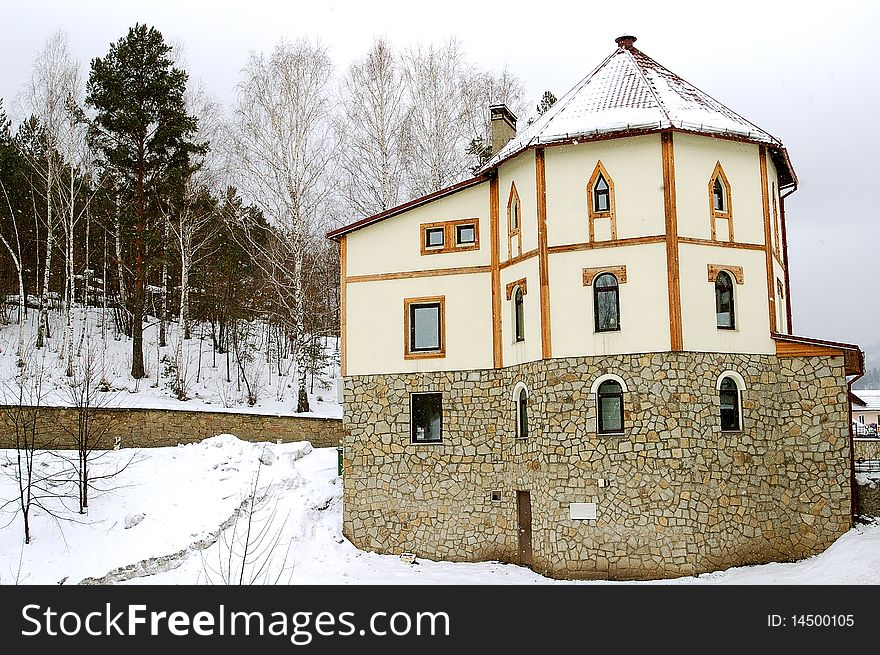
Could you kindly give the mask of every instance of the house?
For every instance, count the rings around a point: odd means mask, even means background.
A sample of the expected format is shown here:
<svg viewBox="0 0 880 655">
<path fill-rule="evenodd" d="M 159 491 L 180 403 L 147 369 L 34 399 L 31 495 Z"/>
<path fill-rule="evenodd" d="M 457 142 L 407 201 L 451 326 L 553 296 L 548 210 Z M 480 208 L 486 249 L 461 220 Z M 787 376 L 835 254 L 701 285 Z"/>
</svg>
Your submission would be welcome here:
<svg viewBox="0 0 880 655">
<path fill-rule="evenodd" d="M 821 551 L 852 526 L 852 475 L 846 377 L 860 373 L 864 362 L 858 346 L 792 336 L 784 199 L 797 188 L 797 179 L 783 143 L 646 56 L 624 35 L 611 54 L 529 127 L 517 132 L 516 119 L 504 106 L 491 107 L 493 155 L 476 177 L 331 232 L 340 247 L 344 397 L 344 534 L 358 547 L 384 553 L 412 552 L 426 558 L 459 561 L 500 560 L 521 563 L 549 575 L 566 578 L 667 578 L 745 564 L 806 557 Z"/>
<path fill-rule="evenodd" d="M 856 435 L 877 435 L 880 424 L 880 390 L 863 390 L 853 390 L 850 396 L 852 416 Z"/>
</svg>

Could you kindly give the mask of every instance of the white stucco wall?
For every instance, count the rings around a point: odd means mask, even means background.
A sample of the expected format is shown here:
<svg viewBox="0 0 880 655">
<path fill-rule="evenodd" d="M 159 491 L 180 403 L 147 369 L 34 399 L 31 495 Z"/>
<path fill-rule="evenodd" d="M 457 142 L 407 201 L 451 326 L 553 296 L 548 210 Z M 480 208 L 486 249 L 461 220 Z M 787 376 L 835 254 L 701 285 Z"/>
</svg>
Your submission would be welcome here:
<svg viewBox="0 0 880 655">
<path fill-rule="evenodd" d="M 542 359 L 540 296 L 540 283 L 537 256 L 501 270 L 502 357 L 504 366 Z M 527 280 L 526 286 L 527 292 L 524 298 L 524 342 L 514 343 L 513 301 L 506 298 L 506 287 L 510 283 L 524 278 Z"/>
<path fill-rule="evenodd" d="M 489 183 L 485 182 L 384 220 L 375 225 L 355 231 L 347 235 L 347 272 L 348 276 L 396 272 L 489 265 L 491 248 L 489 205 Z M 464 219 L 479 218 L 479 231 L 480 249 L 469 251 L 421 255 L 422 234 L 419 226 L 424 223 Z"/>
<path fill-rule="evenodd" d="M 508 261 L 508 216 L 507 209 L 512 183 L 515 183 L 520 200 L 520 218 L 522 237 L 522 252 L 528 252 L 537 248 L 537 205 L 535 155 L 535 150 L 527 150 L 500 166 L 498 171 L 499 189 L 499 209 L 500 261 Z M 514 249 L 513 256 L 518 255 Z"/>
<path fill-rule="evenodd" d="M 665 221 L 662 176 L 662 155 L 659 135 L 643 136 L 545 148 L 545 167 L 547 194 L 548 246 L 588 242 L 589 238 L 587 195 L 587 185 L 596 165 L 600 160 L 614 182 L 615 206 L 618 239 L 665 234 Z"/>
</svg>

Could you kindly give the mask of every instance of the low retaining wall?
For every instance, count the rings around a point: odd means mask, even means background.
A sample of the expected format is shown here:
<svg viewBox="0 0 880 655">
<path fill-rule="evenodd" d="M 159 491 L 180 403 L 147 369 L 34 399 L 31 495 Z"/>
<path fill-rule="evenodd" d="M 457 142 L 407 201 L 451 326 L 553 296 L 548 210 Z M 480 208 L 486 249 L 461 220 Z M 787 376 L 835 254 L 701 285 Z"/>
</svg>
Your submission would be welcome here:
<svg viewBox="0 0 880 655">
<path fill-rule="evenodd" d="M 859 484 L 857 488 L 857 506 L 856 511 L 858 515 L 869 517 L 880 517 L 880 475 L 875 474 L 873 478 L 869 477 L 865 484 Z"/>
<path fill-rule="evenodd" d="M 857 462 L 859 459 L 870 460 L 880 460 L 880 438 L 854 438 L 854 458 Z"/>
<path fill-rule="evenodd" d="M 92 409 L 92 434 L 101 439 L 98 448 L 112 448 L 116 436 L 120 437 L 122 447 L 159 447 L 195 442 L 219 434 L 230 433 L 246 441 L 310 441 L 314 447 L 335 446 L 341 444 L 342 424 L 341 419 L 248 414 L 228 412 L 215 412 L 122 408 Z M 40 447 L 65 448 L 75 447 L 74 435 L 77 423 L 77 412 L 74 408 L 39 407 L 36 416 Z M 14 429 L 15 415 L 19 408 L 0 406 L 0 448 L 14 447 Z M 25 415 L 33 416 L 33 408 L 23 408 Z"/>
</svg>

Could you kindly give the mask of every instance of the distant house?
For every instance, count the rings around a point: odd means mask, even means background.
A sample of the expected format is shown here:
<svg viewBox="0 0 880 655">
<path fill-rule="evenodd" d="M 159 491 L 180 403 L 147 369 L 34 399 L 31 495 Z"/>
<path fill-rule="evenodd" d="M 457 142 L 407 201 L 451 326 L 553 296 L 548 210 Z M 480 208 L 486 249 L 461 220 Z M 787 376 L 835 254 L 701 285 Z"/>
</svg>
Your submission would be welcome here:
<svg viewBox="0 0 880 655">
<path fill-rule="evenodd" d="M 457 561 L 500 560 L 522 563 L 550 575 L 569 578 L 668 577 L 817 554 L 852 526 L 852 462 L 846 377 L 862 373 L 863 357 L 857 346 L 792 335 L 784 200 L 798 185 L 783 143 L 634 48 L 635 37 L 623 36 L 609 56 L 530 126 L 517 132 L 516 118 L 504 105 L 491 107 L 493 155 L 476 177 L 329 233 L 340 245 L 342 374 L 344 379 L 344 534 L 359 548 Z"/>
<path fill-rule="evenodd" d="M 880 424 L 880 390 L 853 390 L 850 396 L 852 415 L 856 435 L 877 435 Z"/>
</svg>

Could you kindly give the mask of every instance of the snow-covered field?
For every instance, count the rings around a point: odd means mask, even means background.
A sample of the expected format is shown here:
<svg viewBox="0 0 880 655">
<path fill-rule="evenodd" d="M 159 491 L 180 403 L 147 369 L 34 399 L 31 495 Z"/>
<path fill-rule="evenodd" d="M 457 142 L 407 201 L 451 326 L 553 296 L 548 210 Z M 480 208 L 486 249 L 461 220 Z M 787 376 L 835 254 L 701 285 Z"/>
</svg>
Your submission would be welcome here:
<svg viewBox="0 0 880 655">
<path fill-rule="evenodd" d="M 33 543 L 23 546 L 21 520 L 8 505 L 0 515 L 0 584 L 48 584 L 90 581 L 141 584 L 222 584 L 226 582 L 302 584 L 519 584 L 557 583 L 524 568 L 499 562 L 460 564 L 419 559 L 412 565 L 396 557 L 359 551 L 341 535 L 342 481 L 337 475 L 336 449 L 312 449 L 308 443 L 254 444 L 223 434 L 200 443 L 168 448 L 111 451 L 94 465 L 94 472 L 114 471 L 128 464 L 117 476 L 101 483 L 108 491 L 93 496 L 88 515 L 82 516 L 53 502 L 49 507 L 64 520 L 58 521 L 39 511 L 32 519 Z M 880 521 L 852 529 L 824 553 L 802 562 L 744 567 L 663 583 L 764 584 L 880 584 Z M 0 451 L 0 497 L 5 501 L 18 495 L 10 460 L 15 451 Z M 41 452 L 37 469 L 44 472 L 60 466 L 57 460 Z M 251 495 L 256 496 L 253 512 L 249 513 Z"/>
<path fill-rule="evenodd" d="M 131 341 L 123 336 L 117 337 L 109 320 L 106 340 L 102 338 L 101 311 L 91 307 L 88 317 L 88 330 L 83 334 L 84 311 L 79 306 L 75 312 L 75 350 L 80 357 L 92 351 L 98 377 L 104 375 L 110 384 L 111 392 L 97 394 L 95 402 L 101 406 L 243 412 L 256 414 L 291 415 L 296 405 L 296 379 L 290 368 L 290 360 L 282 360 L 280 375 L 276 361 L 269 365 L 266 360 L 266 337 L 262 323 L 252 323 L 247 347 L 248 361 L 242 366 L 259 398 L 255 406 L 248 405 L 246 390 L 234 354 L 214 354 L 208 326 L 193 325 L 191 339 L 184 341 L 183 366 L 189 400 L 178 400 L 171 388 L 178 325 L 173 322 L 168 325 L 167 346 L 157 348 L 158 322 L 150 317 L 144 328 L 144 357 L 148 378 L 140 380 L 131 379 Z M 46 349 L 37 351 L 32 348 L 35 339 L 37 311 L 31 310 L 26 323 L 27 352 L 44 355 L 46 375 L 42 405 L 63 406 L 72 404 L 60 345 L 63 332 L 60 313 L 49 313 L 52 337 Z M 341 407 L 337 399 L 338 364 L 330 364 L 315 379 L 309 395 L 311 411 L 306 416 L 341 417 Z M 10 383 L 16 371 L 17 323 L 0 326 L 0 403 L 4 396 L 16 395 Z M 336 349 L 335 338 L 327 341 L 328 349 Z"/>
</svg>

